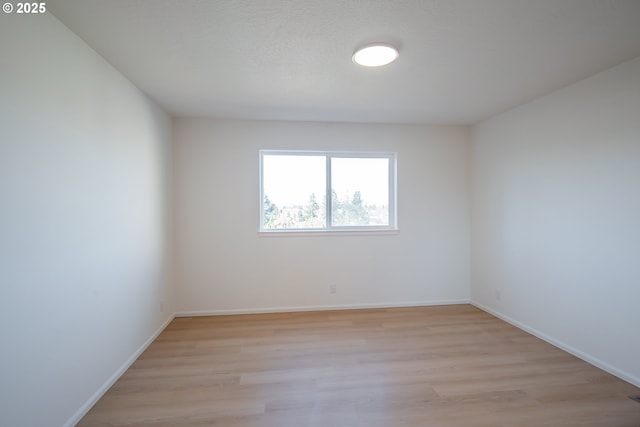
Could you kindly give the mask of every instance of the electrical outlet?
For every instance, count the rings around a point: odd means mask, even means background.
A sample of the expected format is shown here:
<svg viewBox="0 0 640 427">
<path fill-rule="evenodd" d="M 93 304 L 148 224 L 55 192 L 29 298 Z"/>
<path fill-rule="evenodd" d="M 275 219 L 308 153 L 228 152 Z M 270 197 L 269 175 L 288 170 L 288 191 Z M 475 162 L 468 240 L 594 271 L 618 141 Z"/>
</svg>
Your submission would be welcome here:
<svg viewBox="0 0 640 427">
<path fill-rule="evenodd" d="M 331 284 L 329 287 L 329 290 L 330 294 L 335 294 L 337 291 L 337 286 L 335 284 Z"/>
<path fill-rule="evenodd" d="M 495 292 L 495 296 L 496 300 L 500 301 L 501 299 L 501 291 L 498 289 L 496 289 Z"/>
</svg>

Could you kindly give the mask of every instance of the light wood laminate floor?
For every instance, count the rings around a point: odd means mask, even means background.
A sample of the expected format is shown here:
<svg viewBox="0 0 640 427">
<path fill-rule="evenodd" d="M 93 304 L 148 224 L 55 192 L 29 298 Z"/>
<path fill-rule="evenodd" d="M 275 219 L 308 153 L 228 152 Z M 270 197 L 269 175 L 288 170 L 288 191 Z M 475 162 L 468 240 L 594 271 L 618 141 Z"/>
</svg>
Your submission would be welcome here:
<svg viewBox="0 0 640 427">
<path fill-rule="evenodd" d="M 628 398 L 640 390 L 472 306 L 458 305 L 427 307 L 200 317 L 175 319 L 83 419 L 77 426 L 238 427 L 501 427 L 560 426 L 640 427 L 640 404 Z"/>
</svg>

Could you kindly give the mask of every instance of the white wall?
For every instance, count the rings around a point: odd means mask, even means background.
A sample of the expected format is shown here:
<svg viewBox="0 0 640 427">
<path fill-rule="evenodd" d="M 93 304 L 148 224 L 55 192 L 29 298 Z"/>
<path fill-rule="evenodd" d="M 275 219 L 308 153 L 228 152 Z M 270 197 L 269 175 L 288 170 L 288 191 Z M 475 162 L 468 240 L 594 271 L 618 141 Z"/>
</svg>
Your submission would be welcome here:
<svg viewBox="0 0 640 427">
<path fill-rule="evenodd" d="M 596 364 L 640 386 L 640 332 L 640 149 L 640 62 L 638 58 L 474 126 L 472 138 L 472 300 Z"/>
<path fill-rule="evenodd" d="M 0 20 L 0 350 L 0 425 L 13 427 L 70 426 L 96 395 L 168 318 L 173 311 L 170 286 L 168 189 L 171 129 L 171 119 L 129 82 L 51 15 L 1 15 Z"/>
<path fill-rule="evenodd" d="M 468 301 L 469 283 L 469 151 L 468 128 L 454 127 L 207 120 L 203 119 L 176 119 L 174 124 L 175 198 L 176 213 L 178 312 L 268 311 L 289 308 L 301 309 L 351 305 L 358 306 L 421 304 Z M 399 235 L 374 236 L 259 237 L 259 149 L 396 151 L 398 156 Z M 337 284 L 337 294 L 329 295 L 329 284 Z"/>
</svg>

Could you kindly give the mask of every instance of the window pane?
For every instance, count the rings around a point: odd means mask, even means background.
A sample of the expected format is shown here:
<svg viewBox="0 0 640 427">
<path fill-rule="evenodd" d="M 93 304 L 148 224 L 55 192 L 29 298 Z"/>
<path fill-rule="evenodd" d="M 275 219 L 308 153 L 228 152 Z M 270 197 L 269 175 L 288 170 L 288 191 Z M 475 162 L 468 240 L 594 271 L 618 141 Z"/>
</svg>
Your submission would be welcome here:
<svg viewBox="0 0 640 427">
<path fill-rule="evenodd" d="M 272 229 L 324 228 L 326 224 L 326 161 L 325 156 L 301 155 L 263 155 L 263 229 Z"/>
<path fill-rule="evenodd" d="M 389 226 L 389 158 L 344 158 L 336 157 L 331 159 L 332 216 L 332 226 Z"/>
</svg>

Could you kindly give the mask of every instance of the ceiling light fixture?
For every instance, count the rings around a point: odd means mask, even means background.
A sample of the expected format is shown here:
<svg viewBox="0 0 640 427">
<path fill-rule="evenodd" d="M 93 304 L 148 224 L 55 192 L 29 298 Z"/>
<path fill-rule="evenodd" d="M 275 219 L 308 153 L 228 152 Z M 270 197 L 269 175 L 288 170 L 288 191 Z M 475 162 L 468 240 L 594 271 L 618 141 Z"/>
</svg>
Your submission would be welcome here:
<svg viewBox="0 0 640 427">
<path fill-rule="evenodd" d="M 363 47 L 357 50 L 353 55 L 352 59 L 356 64 L 367 67 L 380 67 L 391 63 L 396 60 L 399 55 L 398 49 L 388 44 L 380 43 L 375 43 Z"/>
</svg>

